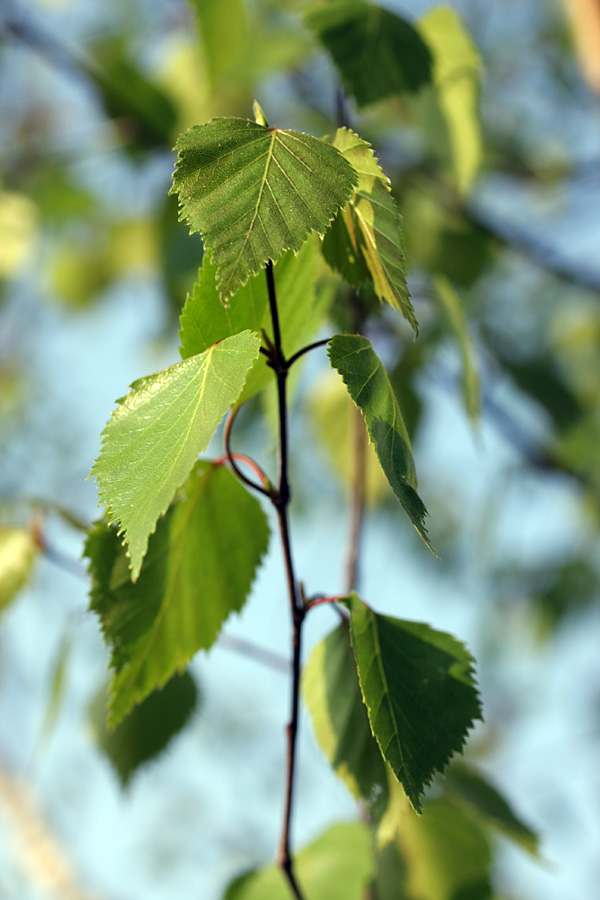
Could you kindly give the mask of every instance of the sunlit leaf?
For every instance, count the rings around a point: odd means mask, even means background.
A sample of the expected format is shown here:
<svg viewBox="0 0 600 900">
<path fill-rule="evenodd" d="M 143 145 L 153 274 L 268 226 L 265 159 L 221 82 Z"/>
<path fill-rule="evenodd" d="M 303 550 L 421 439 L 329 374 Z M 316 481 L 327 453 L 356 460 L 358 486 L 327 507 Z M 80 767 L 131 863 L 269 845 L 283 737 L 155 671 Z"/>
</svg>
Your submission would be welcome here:
<svg viewBox="0 0 600 900">
<path fill-rule="evenodd" d="M 472 423 L 478 423 L 481 409 L 481 392 L 477 354 L 474 342 L 470 333 L 468 323 L 461 300 L 448 280 L 442 275 L 436 275 L 433 279 L 436 295 L 447 323 L 460 348 L 462 363 L 462 384 L 465 406 Z"/>
<path fill-rule="evenodd" d="M 33 534 L 29 529 L 0 525 L 0 612 L 9 605 L 12 600 L 27 583 L 31 574 L 37 553 L 37 549 Z"/>
<path fill-rule="evenodd" d="M 371 727 L 383 755 L 403 787 L 416 812 L 422 810 L 421 797 L 436 771 L 442 771 L 453 753 L 462 749 L 468 731 L 481 716 L 480 702 L 473 675 L 473 660 L 463 644 L 450 635 L 433 629 L 427 625 L 376 614 L 353 593 L 348 599 L 352 641 L 363 696 L 368 710 Z"/>
<path fill-rule="evenodd" d="M 347 623 L 343 623 L 315 647 L 303 674 L 303 696 L 311 714 L 314 730 L 319 743 L 336 772 L 344 781 L 355 796 L 366 800 L 372 806 L 384 807 L 387 799 L 388 788 L 387 769 L 371 730 L 366 707 L 363 702 Z"/>
<path fill-rule="evenodd" d="M 427 512 L 416 490 L 417 482 L 409 436 L 404 423 L 400 406 L 384 367 L 367 339 L 359 335 L 335 335 L 329 343 L 329 355 L 331 364 L 341 375 L 353 400 L 363 413 L 369 434 L 386 477 L 414 526 L 427 545 L 432 550 L 423 521 Z"/>
<path fill-rule="evenodd" d="M 407 92 L 414 93 L 431 80 L 431 55 L 427 45 L 419 33 L 408 21 L 377 5 L 363 0 L 332 0 L 328 3 L 312 6 L 306 17 L 307 23 L 332 57 L 347 92 L 355 98 L 359 106 L 364 106 L 395 94 Z"/>
<path fill-rule="evenodd" d="M 233 118 L 218 118 L 185 132 L 177 141 L 178 160 L 172 190 L 179 195 L 180 218 L 188 221 L 191 232 L 200 232 L 217 269 L 217 284 L 221 299 L 225 301 L 269 260 L 277 261 L 286 249 L 298 250 L 311 231 L 323 235 L 335 213 L 345 203 L 357 181 L 357 174 L 338 151 L 330 145 L 302 133 L 265 127 L 249 120 Z"/>
<path fill-rule="evenodd" d="M 305 897 L 309 900 L 364 900 L 365 890 L 373 872 L 373 857 L 370 834 L 366 825 L 355 822 L 333 826 L 311 845 L 297 855 L 294 862 L 295 874 Z M 243 875 L 232 882 L 225 893 L 224 900 L 290 900 L 290 887 L 280 868 L 271 866 Z"/>
<path fill-rule="evenodd" d="M 194 680 L 188 671 L 172 676 L 162 689 L 155 690 L 126 716 L 113 730 L 109 730 L 106 723 L 107 690 L 103 687 L 91 704 L 90 711 L 92 731 L 97 744 L 113 765 L 123 787 L 128 785 L 132 777 L 141 766 L 159 756 L 168 746 L 176 735 L 182 731 L 196 709 L 198 701 L 198 691 Z"/>
<path fill-rule="evenodd" d="M 157 688 L 163 686 L 176 671 L 182 671 L 196 652 L 211 647 L 229 614 L 241 611 L 268 543 L 268 527 L 261 506 L 225 468 L 204 462 L 197 465 L 150 539 L 146 556 L 137 581 L 131 581 L 126 555 L 115 528 L 99 522 L 89 536 L 85 548 L 92 576 L 91 607 L 100 617 L 105 638 L 111 649 L 111 665 L 115 671 L 111 687 L 109 727 L 116 725 L 129 711 Z"/>
<path fill-rule="evenodd" d="M 260 340 L 258 335 L 245 331 L 210 347 L 204 352 L 136 382 L 114 411 L 103 432 L 102 452 L 91 470 L 98 483 L 101 501 L 106 504 L 109 517 L 119 522 L 128 546 L 133 580 L 138 577 L 147 546 L 148 536 L 153 532 L 158 518 L 165 512 L 177 489 L 188 475 L 199 453 L 205 450 L 215 430 L 229 407 L 237 400 L 249 371 L 259 352 Z"/>
<path fill-rule="evenodd" d="M 418 328 L 406 285 L 405 256 L 402 239 L 402 220 L 390 191 L 390 182 L 381 169 L 370 145 L 349 129 L 339 128 L 333 143 L 358 172 L 359 182 L 348 203 L 337 216 L 323 243 L 323 252 L 328 262 L 352 284 L 359 286 L 370 276 L 375 291 L 379 299 L 400 310 L 417 333 Z"/>
</svg>

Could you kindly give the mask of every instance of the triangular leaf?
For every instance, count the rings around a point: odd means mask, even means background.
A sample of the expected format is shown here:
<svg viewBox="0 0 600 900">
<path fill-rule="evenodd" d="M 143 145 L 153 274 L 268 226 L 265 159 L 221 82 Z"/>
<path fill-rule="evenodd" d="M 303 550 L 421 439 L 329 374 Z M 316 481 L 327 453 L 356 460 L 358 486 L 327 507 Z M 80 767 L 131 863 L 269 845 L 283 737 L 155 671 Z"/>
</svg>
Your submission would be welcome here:
<svg viewBox="0 0 600 900">
<path fill-rule="evenodd" d="M 417 91 L 431 80 L 431 55 L 428 47 L 418 32 L 408 21 L 377 5 L 359 0 L 332 0 L 326 4 L 322 4 L 310 9 L 306 17 L 307 23 L 330 54 L 339 72 L 346 91 L 355 98 L 359 106 L 364 106 L 395 94 Z"/>
<path fill-rule="evenodd" d="M 193 128 L 181 135 L 177 143 L 178 159 L 172 191 L 179 194 L 180 218 L 188 221 L 191 232 L 200 232 L 217 270 L 217 283 L 221 299 L 225 301 L 270 259 L 275 262 L 286 249 L 298 250 L 311 231 L 323 235 L 336 211 L 346 202 L 358 179 L 354 170 L 335 148 L 313 137 L 297 132 L 265 127 L 249 120 L 233 118 L 221 118 Z"/>
<path fill-rule="evenodd" d="M 376 614 L 354 594 L 348 598 L 352 640 L 362 692 L 368 710 L 371 727 L 384 757 L 403 787 L 415 811 L 421 812 L 421 795 L 436 771 L 442 771 L 453 753 L 461 750 L 468 731 L 481 716 L 481 707 L 473 675 L 473 659 L 462 644 L 451 635 L 434 630 L 427 625 Z"/>
<path fill-rule="evenodd" d="M 305 897 L 310 900 L 363 900 L 366 888 L 373 874 L 373 857 L 370 834 L 366 825 L 356 822 L 335 825 L 318 838 L 314 843 L 299 853 L 294 862 L 295 874 Z M 224 900 L 290 900 L 290 888 L 281 868 L 271 866 L 244 875 L 234 880 L 225 893 Z"/>
<path fill-rule="evenodd" d="M 117 772 L 122 786 L 126 787 L 138 768 L 163 752 L 172 740 L 184 727 L 195 710 L 198 702 L 198 690 L 191 675 L 186 671 L 172 677 L 163 688 L 154 691 L 110 732 L 106 725 L 107 690 L 104 686 L 91 703 L 90 712 L 92 730 L 97 744 L 106 755 Z"/>
<path fill-rule="evenodd" d="M 26 584 L 31 574 L 37 553 L 37 548 L 33 534 L 30 529 L 0 525 L 0 612 L 9 604 L 16 595 Z"/>
<path fill-rule="evenodd" d="M 108 517 L 119 522 L 128 545 L 133 581 L 139 575 L 149 536 L 153 531 L 159 516 L 165 512 L 177 489 L 188 475 L 199 453 L 205 450 L 224 414 L 239 396 L 248 372 L 259 353 L 260 339 L 255 333 L 243 332 L 208 348 L 205 352 L 135 382 L 114 411 L 103 432 L 102 452 L 91 470 L 98 483 L 101 502 L 106 503 Z"/>
<path fill-rule="evenodd" d="M 89 535 L 85 550 L 92 576 L 91 607 L 100 617 L 106 641 L 111 646 L 111 664 L 116 673 L 112 681 L 109 726 L 113 727 L 138 703 L 167 681 L 177 671 L 182 671 L 197 650 L 211 647 L 230 612 L 241 610 L 268 542 L 268 527 L 261 506 L 225 468 L 204 462 L 199 463 L 151 537 L 141 573 L 136 583 L 130 580 L 125 553 L 114 528 L 100 522 Z"/>
<path fill-rule="evenodd" d="M 418 334 L 418 327 L 406 284 L 405 255 L 402 240 L 402 220 L 390 191 L 390 182 L 381 169 L 370 145 L 349 129 L 339 128 L 333 143 L 358 172 L 359 182 L 348 203 L 336 218 L 323 243 L 323 253 L 328 262 L 353 284 L 359 286 L 370 275 L 377 296 L 402 312 Z"/>
<path fill-rule="evenodd" d="M 478 422 L 481 409 L 481 393 L 477 353 L 473 339 L 470 333 L 467 319 L 460 298 L 448 280 L 444 275 L 438 274 L 433 277 L 435 293 L 443 313 L 443 317 L 459 345 L 462 362 L 462 385 L 464 402 L 468 414 L 474 425 Z"/>
<path fill-rule="evenodd" d="M 417 482 L 409 436 L 404 423 L 399 403 L 384 367 L 367 339 L 359 335 L 335 335 L 329 343 L 329 355 L 331 364 L 341 375 L 353 400 L 361 410 L 384 473 L 414 526 L 427 545 L 432 550 L 423 521 L 427 512 L 416 490 Z"/>
<path fill-rule="evenodd" d="M 303 696 L 311 713 L 314 729 L 319 743 L 336 772 L 345 782 L 355 797 L 365 799 L 371 807 L 383 808 L 387 802 L 388 786 L 387 769 L 371 730 L 366 708 L 363 702 L 347 623 L 343 623 L 315 647 L 303 674 Z"/>
</svg>

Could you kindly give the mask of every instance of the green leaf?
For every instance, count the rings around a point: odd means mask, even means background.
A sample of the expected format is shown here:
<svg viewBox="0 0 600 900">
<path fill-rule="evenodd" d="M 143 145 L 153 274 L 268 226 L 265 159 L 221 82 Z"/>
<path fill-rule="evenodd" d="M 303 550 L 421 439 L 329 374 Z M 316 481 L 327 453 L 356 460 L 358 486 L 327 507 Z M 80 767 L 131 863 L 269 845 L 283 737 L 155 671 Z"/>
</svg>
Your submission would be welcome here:
<svg viewBox="0 0 600 900">
<path fill-rule="evenodd" d="M 347 92 L 355 98 L 359 106 L 364 106 L 395 94 L 407 92 L 414 93 L 430 82 L 432 61 L 429 49 L 420 34 L 408 21 L 377 5 L 359 0 L 334 0 L 308 10 L 306 22 L 332 57 Z"/>
<path fill-rule="evenodd" d="M 479 819 L 482 824 L 490 826 L 507 836 L 534 856 L 539 857 L 539 839 L 537 834 L 519 818 L 505 798 L 483 775 L 471 766 L 455 763 L 447 770 L 445 783 L 446 787 L 454 801 Z"/>
<path fill-rule="evenodd" d="M 481 716 L 480 702 L 473 675 L 473 660 L 463 644 L 448 634 L 434 630 L 427 625 L 376 614 L 353 593 L 348 599 L 353 647 L 363 696 L 368 710 L 371 727 L 385 759 L 402 785 L 414 809 L 421 813 L 421 795 L 436 771 L 442 771 L 453 753 L 461 750 L 468 731 Z"/>
<path fill-rule="evenodd" d="M 182 671 L 196 652 L 211 647 L 230 612 L 240 612 L 251 588 L 255 573 L 268 544 L 268 527 L 261 506 L 226 469 L 206 462 L 199 462 L 151 537 L 139 578 L 135 582 L 130 579 L 125 552 L 115 528 L 100 522 L 89 535 L 85 549 L 92 577 L 91 607 L 100 617 L 105 638 L 111 649 L 111 665 L 115 670 L 111 691 L 109 727 L 116 725 L 133 707 L 157 688 L 163 686 L 176 671 Z"/>
<path fill-rule="evenodd" d="M 37 553 L 37 548 L 33 534 L 29 529 L 4 525 L 0 525 L 0 612 L 7 607 L 20 590 L 26 585 L 31 574 Z"/>
<path fill-rule="evenodd" d="M 217 283 L 221 299 L 225 301 L 252 275 L 261 270 L 270 258 L 275 263 L 286 249 L 299 250 L 311 230 L 323 235 L 335 213 L 347 200 L 357 181 L 357 174 L 338 151 L 330 145 L 302 133 L 265 127 L 249 120 L 233 118 L 217 118 L 201 126 L 196 126 L 180 136 L 176 145 L 178 156 L 172 191 L 179 195 L 180 218 L 188 221 L 191 232 L 200 232 L 217 269 Z"/>
<path fill-rule="evenodd" d="M 109 517 L 119 522 L 128 545 L 133 581 L 138 578 L 148 541 L 160 515 L 165 512 L 177 489 L 188 475 L 199 453 L 205 450 L 224 414 L 238 398 L 248 373 L 259 352 L 260 336 L 246 331 L 210 347 L 204 352 L 155 374 L 134 382 L 129 393 L 119 401 L 103 432 L 102 452 L 91 470 L 98 483 L 101 502 L 105 503 Z"/>
<path fill-rule="evenodd" d="M 418 334 L 418 327 L 406 284 L 405 255 L 402 240 L 402 220 L 391 193 L 390 182 L 381 169 L 370 145 L 349 129 L 339 128 L 333 143 L 359 174 L 359 182 L 348 203 L 338 215 L 323 242 L 323 253 L 330 265 L 352 284 L 359 286 L 370 276 L 377 296 L 402 312 Z"/>
<path fill-rule="evenodd" d="M 341 375 L 353 400 L 363 413 L 369 434 L 384 472 L 393 490 L 419 534 L 433 552 L 424 524 L 427 511 L 416 491 L 417 483 L 410 441 L 399 404 L 385 369 L 367 339 L 359 335 L 335 335 L 329 343 L 329 355 L 331 364 Z"/>
<path fill-rule="evenodd" d="M 122 786 L 126 787 L 137 770 L 144 764 L 155 758 L 165 750 L 172 740 L 185 726 L 196 709 L 198 701 L 198 691 L 194 680 L 188 671 L 172 676 L 163 688 L 154 691 L 111 731 L 106 724 L 107 688 L 103 687 L 91 704 L 90 713 L 92 730 L 96 742 L 116 770 Z"/>
<path fill-rule="evenodd" d="M 234 68 L 243 54 L 247 41 L 247 24 L 244 0 L 190 0 L 197 17 L 205 62 L 210 81 L 210 85 L 213 89 L 224 76 Z"/>
<path fill-rule="evenodd" d="M 295 857 L 295 872 L 304 897 L 314 900 L 364 900 L 364 893 L 373 873 L 373 858 L 370 833 L 366 825 L 355 822 L 335 825 Z M 272 866 L 243 875 L 234 880 L 227 889 L 223 900 L 290 900 L 290 889 L 287 881 L 279 867 Z"/>
<path fill-rule="evenodd" d="M 363 702 L 347 623 L 343 623 L 315 647 L 303 674 L 303 696 L 311 714 L 317 740 L 337 774 L 341 777 L 355 797 L 365 799 L 371 807 L 384 808 L 387 802 L 388 788 L 387 769 L 372 733 L 366 708 Z"/>
<path fill-rule="evenodd" d="M 446 277 L 439 274 L 433 277 L 435 292 L 446 321 L 451 332 L 458 342 L 462 360 L 462 386 L 465 405 L 468 415 L 474 424 L 479 421 L 481 406 L 481 395 L 479 371 L 476 348 L 469 330 L 468 322 L 460 298 Z"/>
<path fill-rule="evenodd" d="M 456 11 L 448 6 L 440 6 L 426 13 L 419 22 L 418 27 L 433 54 L 433 79 L 435 86 L 435 95 L 447 130 L 450 160 L 458 190 L 464 193 L 471 187 L 479 170 L 483 156 L 483 145 L 479 117 L 479 97 L 481 62 L 479 54 Z M 442 143 L 436 133 L 434 153 Z M 424 97 L 425 102 L 432 99 Z"/>
</svg>

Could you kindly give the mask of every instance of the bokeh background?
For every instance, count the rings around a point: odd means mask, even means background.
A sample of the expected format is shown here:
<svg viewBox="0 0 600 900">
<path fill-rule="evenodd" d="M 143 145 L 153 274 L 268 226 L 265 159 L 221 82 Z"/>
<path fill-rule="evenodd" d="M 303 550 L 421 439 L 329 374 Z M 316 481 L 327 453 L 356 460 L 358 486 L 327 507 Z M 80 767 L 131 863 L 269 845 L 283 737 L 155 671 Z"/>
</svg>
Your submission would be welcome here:
<svg viewBox="0 0 600 900">
<path fill-rule="evenodd" d="M 338 92 L 335 68 L 302 18 L 302 3 L 265 0 L 131 0 L 2 0 L 0 7 L 0 610 L 0 896 L 1 900 L 218 898 L 236 872 L 272 857 L 280 826 L 287 697 L 285 662 L 289 637 L 282 568 L 275 542 L 244 613 L 227 624 L 223 641 L 191 665 L 199 696 L 189 724 L 160 757 L 133 775 L 125 790 L 102 745 L 101 695 L 107 679 L 107 656 L 95 617 L 88 613 L 82 531 L 98 516 L 94 485 L 86 479 L 113 403 L 134 379 L 177 361 L 177 318 L 201 260 L 201 241 L 187 236 L 168 192 L 174 159 L 171 148 L 179 131 L 217 115 L 252 116 L 252 98 L 259 98 L 270 122 L 320 135 L 334 132 Z M 600 505 L 600 6 L 596 1 L 462 0 L 453 5 L 473 43 L 467 94 L 450 135 L 440 130 L 428 96 L 399 95 L 360 111 L 349 99 L 350 124 L 374 145 L 404 214 L 410 288 L 422 334 L 413 344 L 407 325 L 385 314 L 374 330 L 403 399 L 438 563 L 427 551 L 376 482 L 372 487 L 360 565 L 360 593 L 379 611 L 429 622 L 466 640 L 477 661 L 486 722 L 473 733 L 468 751 L 541 839 L 540 859 L 501 838 L 494 847 L 496 897 L 525 900 L 596 896 L 600 879 L 600 662 Z M 320 434 L 337 401 L 324 358 L 316 354 L 304 368 L 293 418 L 294 484 L 293 528 L 298 570 L 310 592 L 338 593 L 343 586 L 348 539 L 344 441 Z M 329 824 L 356 816 L 355 803 L 327 765 L 303 718 L 295 838 L 305 844 Z M 272 435 L 259 418 L 249 418 L 239 436 L 267 467 L 273 463 Z M 335 616 L 325 609 L 308 619 L 309 644 L 332 628 Z M 390 4 L 417 23 L 430 3 Z M 439 286 L 461 305 L 468 322 L 449 316 Z M 256 644 L 275 655 L 252 658 Z"/>
</svg>

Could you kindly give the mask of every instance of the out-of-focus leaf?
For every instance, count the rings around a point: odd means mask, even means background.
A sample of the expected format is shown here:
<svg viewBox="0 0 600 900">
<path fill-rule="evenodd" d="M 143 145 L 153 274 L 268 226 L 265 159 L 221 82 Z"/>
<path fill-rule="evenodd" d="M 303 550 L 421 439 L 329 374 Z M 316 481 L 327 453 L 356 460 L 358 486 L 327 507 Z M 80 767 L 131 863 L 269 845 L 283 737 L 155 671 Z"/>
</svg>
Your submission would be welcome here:
<svg viewBox="0 0 600 900">
<path fill-rule="evenodd" d="M 481 392 L 477 352 L 469 328 L 467 319 L 460 299 L 449 281 L 442 275 L 433 276 L 433 281 L 436 295 L 443 313 L 444 318 L 451 332 L 458 342 L 462 360 L 462 380 L 463 396 L 467 412 L 472 422 L 476 424 L 479 420 L 481 408 Z"/>
<path fill-rule="evenodd" d="M 473 674 L 473 660 L 463 644 L 450 635 L 433 629 L 428 625 L 377 614 L 353 594 L 348 597 L 352 642 L 363 696 L 368 710 L 371 727 L 385 759 L 402 785 L 414 809 L 421 813 L 421 795 L 437 770 L 442 772 L 452 754 L 462 749 L 468 731 L 481 716 L 481 708 Z"/>
<path fill-rule="evenodd" d="M 437 101 L 447 129 L 451 164 L 458 190 L 465 193 L 470 189 L 481 165 L 483 150 L 478 110 L 481 61 L 478 53 L 455 10 L 448 6 L 438 6 L 426 13 L 419 21 L 418 28 L 433 53 L 433 80 L 436 88 L 432 98 L 423 97 L 424 102 Z M 439 135 L 437 133 L 435 151 L 439 149 Z"/>
<path fill-rule="evenodd" d="M 364 900 L 364 893 L 373 873 L 373 856 L 369 831 L 366 825 L 356 822 L 335 825 L 318 838 L 314 843 L 299 853 L 295 859 L 295 873 L 304 896 L 312 900 Z M 230 884 L 223 900 L 290 900 L 290 887 L 280 868 L 272 866 L 251 872 L 236 879 Z"/>
<path fill-rule="evenodd" d="M 539 839 L 537 834 L 518 817 L 504 797 L 482 774 L 472 767 L 456 763 L 447 770 L 445 784 L 455 802 L 463 807 L 466 812 L 473 814 L 485 825 L 489 825 L 507 836 L 534 856 L 539 856 Z"/>
<path fill-rule="evenodd" d="M 353 285 L 359 286 L 370 276 L 375 292 L 380 300 L 401 311 L 418 334 L 418 328 L 406 283 L 405 257 L 402 238 L 402 220 L 390 191 L 390 182 L 381 169 L 370 145 L 349 129 L 339 128 L 333 143 L 359 174 L 359 182 L 348 203 L 337 216 L 323 242 L 323 253 L 329 264 Z"/>
<path fill-rule="evenodd" d="M 0 525 L 0 612 L 7 607 L 20 590 L 26 585 L 31 575 L 37 554 L 37 549 L 33 534 L 29 529 L 4 525 Z"/>
<path fill-rule="evenodd" d="M 329 3 L 312 6 L 306 15 L 306 21 L 333 59 L 346 91 L 355 98 L 359 106 L 365 106 L 395 94 L 414 93 L 430 82 L 432 61 L 430 50 L 419 33 L 408 21 L 377 5 L 359 0 L 333 0 Z"/>
<path fill-rule="evenodd" d="M 0 278 L 5 278 L 14 274 L 29 258 L 33 250 L 35 239 L 37 235 L 38 216 L 36 207 L 32 200 L 22 194 L 0 190 Z"/>
<path fill-rule="evenodd" d="M 355 797 L 365 799 L 371 808 L 385 809 L 388 792 L 387 770 L 378 746 L 372 733 L 366 708 L 363 701 L 347 623 L 343 623 L 315 647 L 303 674 L 303 695 L 310 712 L 317 740 L 337 774 L 341 777 Z"/>
<path fill-rule="evenodd" d="M 372 441 L 382 468 L 392 488 L 418 533 L 433 552 L 424 523 L 427 512 L 416 490 L 417 482 L 409 436 L 403 421 L 401 409 L 384 367 L 366 338 L 359 335 L 335 335 L 329 343 L 329 355 L 331 364 L 341 375 L 353 400 L 362 412 Z"/>
<path fill-rule="evenodd" d="M 120 400 L 103 432 L 101 454 L 91 470 L 98 483 L 101 502 L 105 503 L 110 518 L 119 522 L 128 545 L 133 581 L 139 575 L 149 536 L 153 532 L 158 518 L 165 512 L 177 489 L 188 475 L 198 454 L 205 450 L 224 414 L 238 398 L 250 369 L 259 352 L 260 340 L 258 335 L 246 331 L 223 340 L 200 354 L 133 383 L 128 394 Z"/>
<path fill-rule="evenodd" d="M 335 147 L 302 133 L 265 127 L 249 120 L 217 118 L 201 126 L 197 126 L 180 136 L 177 142 L 178 159 L 171 190 L 179 196 L 180 218 L 187 220 L 191 232 L 200 232 L 217 270 L 217 284 L 221 298 L 224 302 L 269 260 L 276 262 L 286 249 L 298 250 L 312 230 L 323 235 L 335 213 L 345 203 L 357 181 L 357 174 Z"/>
<path fill-rule="evenodd" d="M 115 671 L 111 687 L 109 727 L 113 727 L 138 703 L 169 680 L 175 671 L 182 671 L 198 649 L 207 649 L 214 643 L 223 624 L 231 613 L 241 611 L 268 543 L 268 527 L 261 506 L 226 469 L 203 462 L 198 464 L 150 538 L 147 554 L 137 581 L 131 582 L 125 552 L 115 529 L 100 522 L 89 535 L 85 550 L 92 576 L 91 607 L 100 617 L 105 638 L 111 649 L 111 665 Z"/>
<path fill-rule="evenodd" d="M 230 71 L 239 62 L 247 43 L 247 20 L 244 0 L 192 0 L 192 6 L 197 17 L 205 62 L 211 84 L 214 88 L 224 74 Z"/>
<path fill-rule="evenodd" d="M 106 723 L 107 690 L 104 686 L 90 705 L 90 714 L 92 731 L 97 744 L 113 765 L 123 787 L 127 786 L 140 767 L 159 756 L 182 730 L 190 719 L 198 705 L 198 689 L 189 671 L 172 676 L 163 688 L 154 691 L 136 707 L 112 730 L 108 729 Z"/>
</svg>

